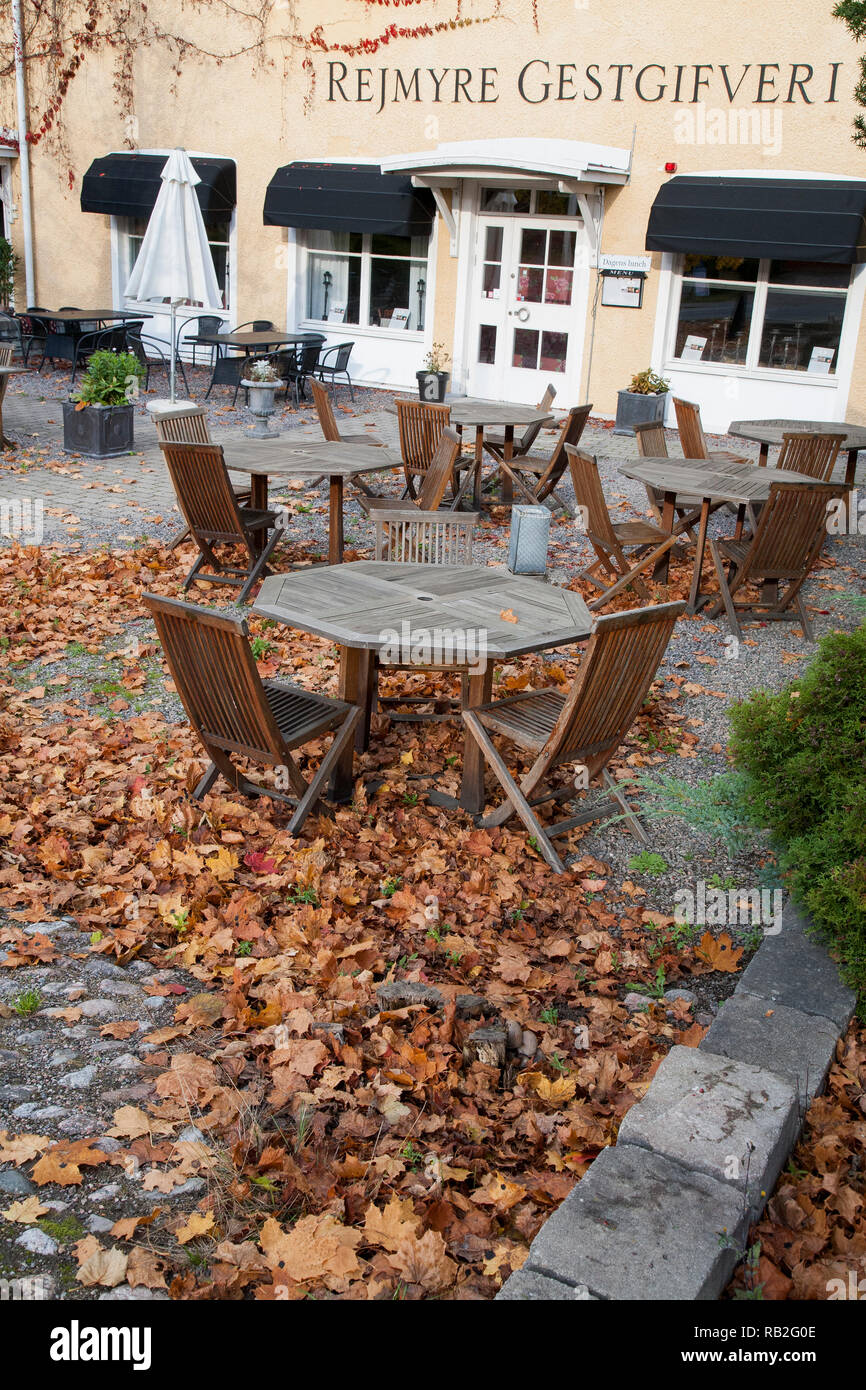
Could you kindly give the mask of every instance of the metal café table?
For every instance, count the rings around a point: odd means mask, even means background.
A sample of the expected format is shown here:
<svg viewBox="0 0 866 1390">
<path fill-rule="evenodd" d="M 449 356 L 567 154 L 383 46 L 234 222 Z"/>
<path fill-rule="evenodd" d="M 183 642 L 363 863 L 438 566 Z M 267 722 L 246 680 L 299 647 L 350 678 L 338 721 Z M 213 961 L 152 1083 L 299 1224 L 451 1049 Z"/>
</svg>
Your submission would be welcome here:
<svg viewBox="0 0 866 1390">
<path fill-rule="evenodd" d="M 16 442 L 5 435 L 3 427 L 3 405 L 9 380 L 13 375 L 26 374 L 28 369 L 22 366 L 8 365 L 10 366 L 0 366 L 0 446 L 4 449 L 17 447 Z"/>
<path fill-rule="evenodd" d="M 730 423 L 728 433 L 732 436 L 758 442 L 760 446 L 760 465 L 767 465 L 770 446 L 781 446 L 783 433 L 792 432 L 806 432 L 820 434 L 842 434 L 846 436 L 842 446 L 848 453 L 845 481 L 846 491 L 854 486 L 858 450 L 866 450 L 866 426 L 851 424 L 847 422 L 786 419 L 767 420 L 737 421 Z"/>
<path fill-rule="evenodd" d="M 266 330 L 246 330 L 223 333 L 202 333 L 189 336 L 185 341 L 198 345 L 226 349 L 236 348 L 242 350 L 245 358 L 277 351 L 280 347 L 325 342 L 325 335 L 314 332 L 283 331 L 276 329 Z M 211 388 L 216 385 L 236 386 L 237 360 L 230 357 L 224 352 L 219 352 L 213 370 Z"/>
<path fill-rule="evenodd" d="M 676 497 L 702 497 L 693 572 L 687 611 L 694 615 L 712 596 L 700 592 L 701 573 L 705 550 L 709 515 L 725 504 L 731 503 L 739 507 L 736 534 L 740 536 L 746 507 L 752 503 L 768 501 L 771 486 L 775 483 L 821 485 L 822 480 L 790 470 L 772 468 L 764 465 L 733 461 L 716 464 L 703 459 L 647 457 L 620 464 L 619 472 L 629 478 L 648 485 L 664 494 L 662 528 L 671 534 L 676 525 Z M 660 561 L 654 576 L 660 583 L 667 583 L 669 552 Z"/>
<path fill-rule="evenodd" d="M 546 584 L 543 580 L 517 577 L 500 567 L 424 565 L 366 561 L 340 566 L 319 568 L 266 577 L 252 608 L 256 613 L 338 644 L 341 652 L 340 697 L 364 710 L 356 731 L 355 746 L 361 752 L 368 746 L 376 656 L 386 644 L 402 639 L 405 622 L 411 635 L 440 628 L 484 637 L 484 660 L 468 667 L 468 707 L 476 707 L 491 700 L 494 662 L 579 641 L 590 635 L 594 621 L 579 594 Z M 484 761 L 477 742 L 466 732 L 460 800 L 433 793 L 436 804 L 458 805 L 473 814 L 480 814 L 484 806 Z M 349 747 L 334 770 L 330 793 L 336 801 L 350 798 L 353 779 L 352 751 Z"/>
<path fill-rule="evenodd" d="M 276 440 L 242 440 L 231 444 L 226 460 L 228 469 L 250 474 L 251 481 L 251 506 L 256 509 L 268 510 L 268 478 L 314 480 L 326 475 L 329 479 L 329 565 L 341 565 L 343 557 L 343 504 L 345 479 L 354 480 L 368 495 L 371 491 L 359 480 L 364 473 L 389 471 L 403 466 L 400 457 L 386 449 L 369 444 L 344 441 L 311 441 L 288 446 L 283 438 Z"/>
<path fill-rule="evenodd" d="M 34 311 L 28 316 L 44 321 L 59 321 L 79 325 L 86 322 L 93 322 L 101 325 L 112 321 L 135 320 L 152 317 L 152 315 L 141 311 L 110 309 L 95 309 L 91 310 L 77 309 L 76 310 Z"/>
<path fill-rule="evenodd" d="M 449 402 L 451 424 L 461 433 L 466 429 L 475 428 L 474 462 L 455 500 L 455 507 L 462 498 L 471 476 L 473 483 L 473 509 L 478 510 L 481 505 L 481 475 L 485 449 L 503 477 L 503 505 L 511 505 L 513 498 L 513 475 L 510 464 L 513 455 L 514 431 L 517 426 L 525 427 L 538 422 L 543 425 L 552 422 L 554 418 L 551 414 L 532 407 L 465 397 Z M 484 438 L 484 430 L 491 427 L 501 427 L 505 436 L 501 451 L 490 446 Z M 396 413 L 396 400 L 385 407 L 389 412 Z"/>
</svg>

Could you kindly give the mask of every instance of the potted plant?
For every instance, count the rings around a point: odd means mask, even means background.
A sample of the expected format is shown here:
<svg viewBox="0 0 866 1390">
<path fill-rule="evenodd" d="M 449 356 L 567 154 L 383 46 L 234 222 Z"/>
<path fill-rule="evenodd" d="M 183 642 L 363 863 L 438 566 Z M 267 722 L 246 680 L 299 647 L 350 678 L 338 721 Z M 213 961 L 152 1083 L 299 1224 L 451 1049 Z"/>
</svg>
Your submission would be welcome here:
<svg viewBox="0 0 866 1390">
<path fill-rule="evenodd" d="M 111 457 L 128 452 L 133 448 L 133 428 L 134 402 L 139 392 L 139 384 L 145 373 L 144 365 L 132 353 L 98 350 L 91 355 L 78 392 L 63 402 L 64 451 L 97 458 Z"/>
<path fill-rule="evenodd" d="M 419 397 L 422 402 L 444 402 L 449 374 L 445 369 L 449 359 L 443 344 L 434 343 L 427 355 L 424 368 L 416 373 L 419 390 Z"/>
<path fill-rule="evenodd" d="M 6 311 L 10 311 L 14 287 L 14 278 L 19 260 L 10 243 L 5 237 L 0 237 L 0 307 Z"/>
<path fill-rule="evenodd" d="M 633 376 L 628 389 L 618 391 L 618 400 L 614 434 L 634 435 L 634 425 L 664 421 L 670 382 L 648 369 Z"/>
<path fill-rule="evenodd" d="M 276 437 L 279 432 L 268 428 L 268 421 L 275 409 L 275 393 L 277 388 L 284 383 L 273 364 L 267 360 L 260 360 L 253 363 L 246 376 L 241 380 L 241 384 L 248 392 L 249 409 L 257 418 L 256 426 L 252 432 L 253 437 Z"/>
</svg>

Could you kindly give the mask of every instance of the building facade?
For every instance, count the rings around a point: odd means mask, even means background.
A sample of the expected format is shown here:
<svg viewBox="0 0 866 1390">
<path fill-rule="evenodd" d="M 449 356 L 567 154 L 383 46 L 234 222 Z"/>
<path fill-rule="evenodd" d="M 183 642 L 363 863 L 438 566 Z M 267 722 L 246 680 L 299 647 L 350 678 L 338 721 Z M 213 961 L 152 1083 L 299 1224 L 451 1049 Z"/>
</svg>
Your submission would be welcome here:
<svg viewBox="0 0 866 1390">
<path fill-rule="evenodd" d="M 553 381 L 559 407 L 591 399 L 598 414 L 611 415 L 632 374 L 651 367 L 702 408 L 706 427 L 722 431 L 733 417 L 792 417 L 866 422 L 866 152 L 851 141 L 859 50 L 829 5 L 736 0 L 695 13 L 670 0 L 637 0 L 626 10 L 595 0 L 328 0 L 264 3 L 248 15 L 220 0 L 155 0 L 145 9 L 132 4 L 117 31 L 112 8 L 69 1 L 54 49 L 31 5 L 23 4 L 26 108 L 22 122 L 10 57 L 0 88 L 0 187 L 6 230 L 21 258 L 15 304 L 129 307 L 124 290 L 159 184 L 160 164 L 178 144 L 192 154 L 223 303 L 199 308 L 231 326 L 254 318 L 323 331 L 331 344 L 353 340 L 352 375 L 369 383 L 408 388 L 434 343 L 446 351 L 455 392 L 533 403 Z M 29 130 L 30 284 L 26 285 L 21 126 Z M 152 317 L 147 332 L 166 338 L 169 306 L 131 304 Z"/>
</svg>

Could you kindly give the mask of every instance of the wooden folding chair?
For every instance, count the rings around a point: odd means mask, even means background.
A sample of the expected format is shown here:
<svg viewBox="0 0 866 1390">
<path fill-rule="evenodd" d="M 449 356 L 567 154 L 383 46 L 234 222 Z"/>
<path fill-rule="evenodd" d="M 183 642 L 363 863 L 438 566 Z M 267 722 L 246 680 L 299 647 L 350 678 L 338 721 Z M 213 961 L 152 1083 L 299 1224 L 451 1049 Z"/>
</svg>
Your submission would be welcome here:
<svg viewBox="0 0 866 1390">
<path fill-rule="evenodd" d="M 296 834 L 323 794 L 327 780 L 347 744 L 351 743 L 361 708 L 319 695 L 282 681 L 262 681 L 251 652 L 245 620 L 146 592 L 142 601 L 152 614 L 173 680 L 189 720 L 212 763 L 192 793 L 195 798 L 203 797 L 221 774 L 236 791 L 249 795 L 264 795 L 297 806 L 287 829 Z M 250 781 L 233 765 L 233 755 L 284 771 L 293 792 L 289 793 Z M 291 751 L 332 731 L 335 737 L 308 786 Z"/>
<path fill-rule="evenodd" d="M 627 588 L 633 588 L 639 598 L 649 602 L 650 594 L 640 575 L 676 544 L 679 532 L 686 527 L 684 522 L 671 534 L 652 523 L 642 520 L 613 523 L 610 517 L 598 470 L 597 460 L 594 456 L 567 445 L 566 450 L 577 504 L 585 526 L 585 533 L 596 555 L 596 560 L 578 575 L 605 593 L 589 607 L 593 612 L 604 606 L 613 597 Z M 638 564 L 631 563 L 626 553 L 627 549 L 634 551 Z"/>
<path fill-rule="evenodd" d="M 159 443 L 211 443 L 205 408 L 195 405 L 173 406 L 169 411 L 154 412 L 153 417 Z M 240 505 L 248 505 L 250 501 L 250 487 L 248 483 L 239 485 L 233 484 L 233 489 Z M 190 536 L 189 527 L 183 527 L 172 539 L 169 545 L 171 551 Z"/>
<path fill-rule="evenodd" d="M 536 505 L 545 502 L 551 495 L 567 515 L 571 515 L 571 508 L 555 490 L 568 466 L 566 446 L 576 447 L 581 437 L 592 408 L 592 403 L 569 409 L 550 459 L 546 460 L 530 455 L 518 456 L 508 464 L 499 450 L 495 447 L 491 450 L 500 461 L 500 468 L 509 474 L 515 486 L 530 503 Z M 528 480 L 534 478 L 534 485 Z"/>
<path fill-rule="evenodd" d="M 195 582 L 234 584 L 243 581 L 238 603 L 245 602 L 255 583 L 269 573 L 267 562 L 282 533 L 280 526 L 281 513 L 241 507 L 231 485 L 221 445 L 209 443 L 163 443 L 161 446 L 182 514 L 200 553 L 183 586 L 185 591 Z M 244 545 L 250 558 L 247 571 L 227 566 L 214 553 L 214 545 Z M 273 531 L 261 547 L 261 532 Z M 205 562 L 212 567 L 213 572 L 201 574 Z"/>
<path fill-rule="evenodd" d="M 743 636 L 737 612 L 752 613 L 755 621 L 799 620 L 808 639 L 814 641 L 813 630 L 799 592 L 820 553 L 827 531 L 828 508 L 840 495 L 840 486 L 776 483 L 771 486 L 769 500 L 763 504 L 754 536 L 746 539 L 710 539 L 710 546 L 719 579 L 721 596 L 706 613 L 711 621 L 724 609 L 732 631 L 739 637 Z M 758 599 L 736 602 L 735 595 L 746 585 L 763 585 Z M 787 580 L 787 588 L 780 595 L 777 585 Z M 725 560 L 730 565 L 726 575 Z"/>
<path fill-rule="evenodd" d="M 450 406 L 445 404 L 429 403 L 398 398 L 396 402 L 400 449 L 404 467 L 406 482 L 405 496 L 416 498 L 415 478 L 424 477 L 432 461 L 443 431 L 450 425 Z"/>
<path fill-rule="evenodd" d="M 700 408 L 698 404 L 674 397 L 673 402 L 683 456 L 690 459 L 707 459 L 716 463 L 737 462 L 749 462 L 748 457 L 731 451 L 709 451 L 701 422 Z"/>
<path fill-rule="evenodd" d="M 473 561 L 473 529 L 478 520 L 478 513 L 424 511 L 410 507 L 405 509 L 370 513 L 376 525 L 376 560 L 405 563 L 443 565 L 471 565 Z M 379 669 L 418 671 L 418 667 L 412 663 L 382 662 L 376 657 L 373 676 L 373 709 L 388 709 L 396 722 L 438 722 L 455 717 L 468 698 L 468 678 L 464 668 L 451 662 L 434 662 L 423 669 L 442 673 L 461 674 L 461 697 L 411 696 L 378 698 Z M 432 714 L 405 712 L 402 707 L 434 705 Z M 453 436 L 459 442 L 459 437 L 450 430 L 444 433 Z"/>
<path fill-rule="evenodd" d="M 464 721 L 506 794 L 498 808 L 477 821 L 484 828 L 504 824 L 515 812 L 535 839 L 546 862 L 559 874 L 566 870 L 551 841 L 559 835 L 619 808 L 631 830 L 645 843 L 647 834 L 606 767 L 628 733 L 652 683 L 676 621 L 687 605 L 677 602 L 606 616 L 598 619 L 571 690 L 565 696 L 555 689 L 524 692 L 462 712 Z M 551 826 L 542 826 L 533 808 L 547 802 L 574 800 L 574 782 L 556 791 L 539 791 L 549 772 L 566 763 L 580 764 L 584 788 L 600 776 L 612 800 Z M 518 784 L 490 736 L 497 733 L 535 756 L 533 762 Z"/>
<path fill-rule="evenodd" d="M 438 511 L 443 502 L 447 486 L 454 483 L 454 468 L 460 453 L 461 439 L 456 430 L 449 427 L 442 430 L 429 466 L 423 476 L 417 500 L 418 512 L 433 513 Z M 362 496 L 356 499 L 361 507 L 374 521 L 383 513 L 413 511 L 405 498 L 388 498 L 377 495 Z"/>
<path fill-rule="evenodd" d="M 383 441 L 366 432 L 342 433 L 339 427 L 334 412 L 330 395 L 324 385 L 311 375 L 307 379 L 311 388 L 318 417 L 324 439 L 330 442 L 348 442 L 358 444 L 367 444 L 373 447 L 383 447 Z"/>
<path fill-rule="evenodd" d="M 839 451 L 846 439 L 846 434 L 818 434 L 803 432 L 785 432 L 782 437 L 782 446 L 776 462 L 777 468 L 795 471 L 830 483 Z"/>
<path fill-rule="evenodd" d="M 646 458 L 669 458 L 663 421 L 654 421 L 635 425 L 634 430 L 640 456 Z M 650 508 L 659 524 L 663 521 L 664 494 L 646 483 L 646 492 Z M 682 499 L 682 505 L 677 505 L 675 510 L 678 517 L 684 516 L 687 512 L 700 507 L 702 499 L 698 497 Z M 694 542 L 696 537 L 690 528 L 686 528 L 690 539 Z"/>
<path fill-rule="evenodd" d="M 534 444 L 544 422 L 540 420 L 529 425 L 519 437 L 515 437 L 512 444 L 512 457 L 525 456 Z M 501 450 L 505 443 L 505 432 L 503 427 L 492 426 L 484 430 L 485 441 Z M 536 408 L 538 412 L 548 414 L 557 393 L 554 385 L 550 382 Z"/>
</svg>

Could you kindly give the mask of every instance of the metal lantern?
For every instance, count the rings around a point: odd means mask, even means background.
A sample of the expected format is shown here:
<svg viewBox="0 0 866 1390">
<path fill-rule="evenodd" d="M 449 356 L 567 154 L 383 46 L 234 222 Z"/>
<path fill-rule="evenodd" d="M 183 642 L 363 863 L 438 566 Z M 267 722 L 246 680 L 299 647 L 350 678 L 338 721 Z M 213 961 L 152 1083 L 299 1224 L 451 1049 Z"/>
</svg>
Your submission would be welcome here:
<svg viewBox="0 0 866 1390">
<path fill-rule="evenodd" d="M 512 506 L 508 569 L 512 574 L 545 575 L 547 570 L 547 558 L 551 513 L 547 507 L 540 505 Z"/>
</svg>

